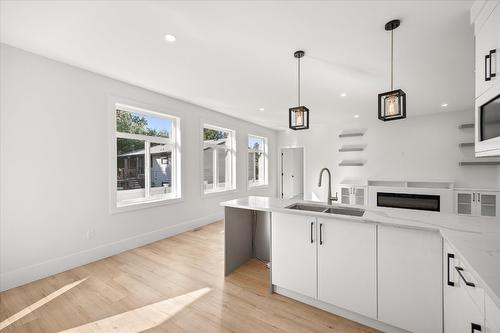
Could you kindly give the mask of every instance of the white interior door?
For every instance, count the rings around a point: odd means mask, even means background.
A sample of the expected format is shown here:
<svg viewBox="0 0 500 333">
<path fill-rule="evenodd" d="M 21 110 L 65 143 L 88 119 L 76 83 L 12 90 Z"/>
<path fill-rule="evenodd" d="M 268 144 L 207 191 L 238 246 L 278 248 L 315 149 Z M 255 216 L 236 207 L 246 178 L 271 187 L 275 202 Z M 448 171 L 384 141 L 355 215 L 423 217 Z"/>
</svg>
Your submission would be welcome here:
<svg viewBox="0 0 500 333">
<path fill-rule="evenodd" d="M 299 196 L 303 194 L 303 163 L 304 159 L 303 148 L 283 148 L 281 157 L 282 173 L 282 198 L 286 199 Z"/>
</svg>

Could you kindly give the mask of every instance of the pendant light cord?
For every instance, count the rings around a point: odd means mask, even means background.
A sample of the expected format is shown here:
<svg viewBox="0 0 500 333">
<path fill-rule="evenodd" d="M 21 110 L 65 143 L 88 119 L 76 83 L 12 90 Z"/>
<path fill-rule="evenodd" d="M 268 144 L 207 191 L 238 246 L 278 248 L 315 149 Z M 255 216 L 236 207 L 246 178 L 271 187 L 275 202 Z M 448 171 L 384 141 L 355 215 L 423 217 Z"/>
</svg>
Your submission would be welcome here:
<svg viewBox="0 0 500 333">
<path fill-rule="evenodd" d="M 393 47 L 393 31 L 395 30 L 391 30 L 391 92 L 393 89 L 393 60 L 394 56 Z"/>
<path fill-rule="evenodd" d="M 301 59 L 299 56 L 298 61 L 298 106 L 302 105 L 300 103 L 300 59 Z"/>
</svg>

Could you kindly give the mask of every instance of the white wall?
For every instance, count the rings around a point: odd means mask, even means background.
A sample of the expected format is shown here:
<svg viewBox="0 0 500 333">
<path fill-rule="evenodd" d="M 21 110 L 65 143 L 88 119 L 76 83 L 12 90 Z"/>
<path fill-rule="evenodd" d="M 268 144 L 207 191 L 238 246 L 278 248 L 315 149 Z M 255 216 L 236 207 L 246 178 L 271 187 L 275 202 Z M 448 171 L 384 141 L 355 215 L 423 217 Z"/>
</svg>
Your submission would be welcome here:
<svg viewBox="0 0 500 333">
<path fill-rule="evenodd" d="M 326 199 L 326 187 L 319 189 L 317 185 L 319 174 L 322 167 L 328 167 L 333 173 L 332 183 L 337 184 L 345 180 L 363 183 L 369 178 L 388 179 L 406 179 L 455 180 L 456 186 L 486 188 L 500 188 L 500 168 L 496 166 L 487 166 L 459 167 L 458 162 L 464 160 L 471 160 L 473 156 L 473 148 L 459 148 L 459 142 L 473 142 L 473 129 L 459 130 L 458 125 L 462 123 L 473 122 L 473 112 L 444 112 L 428 116 L 412 117 L 402 120 L 386 122 L 378 121 L 375 108 L 373 109 L 373 119 L 367 120 L 359 119 L 347 124 L 336 123 L 333 118 L 331 123 L 313 124 L 308 131 L 291 131 L 281 132 L 278 136 L 278 146 L 304 146 L 306 163 L 305 199 Z M 362 143 L 367 145 L 364 152 L 337 152 L 341 144 Z M 366 129 L 366 134 L 359 138 L 339 138 L 338 135 L 344 130 L 354 129 Z M 338 163 L 344 159 L 361 159 L 367 161 L 363 167 L 339 167 Z"/>
<path fill-rule="evenodd" d="M 1 45 L 0 62 L 1 137 L 0 147 L 1 169 L 0 234 L 0 290 L 7 289 L 49 275 L 222 218 L 223 211 L 218 202 L 250 194 L 274 195 L 275 189 L 275 172 L 276 132 L 200 107 L 51 60 L 5 45 Z M 122 97 L 181 118 L 182 130 L 182 186 L 183 202 L 111 215 L 108 208 L 108 117 L 110 96 Z M 201 195 L 201 177 L 200 126 L 204 121 L 234 129 L 237 136 L 237 191 L 229 194 L 207 197 Z M 247 133 L 268 137 L 271 157 L 269 166 L 270 184 L 268 188 L 247 192 L 246 180 L 247 160 Z M 95 236 L 89 240 L 86 233 L 93 230 Z"/>
</svg>

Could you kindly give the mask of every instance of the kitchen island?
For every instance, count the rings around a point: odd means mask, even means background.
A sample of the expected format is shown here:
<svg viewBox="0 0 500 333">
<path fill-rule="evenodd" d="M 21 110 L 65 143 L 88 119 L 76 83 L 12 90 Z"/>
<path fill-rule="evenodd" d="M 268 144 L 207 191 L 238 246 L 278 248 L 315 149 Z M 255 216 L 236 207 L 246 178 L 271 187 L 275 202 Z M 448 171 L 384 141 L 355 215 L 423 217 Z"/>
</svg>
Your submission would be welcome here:
<svg viewBox="0 0 500 333">
<path fill-rule="evenodd" d="M 435 212 L 425 212 L 387 208 L 367 209 L 361 217 L 286 208 L 298 201 L 264 197 L 246 197 L 220 203 L 226 210 L 225 229 L 226 275 L 253 256 L 252 222 L 257 211 L 268 219 L 271 248 L 270 290 L 385 331 L 443 332 L 443 285 L 474 284 L 474 289 L 468 293 L 473 294 L 480 290 L 483 294 L 474 299 L 483 313 L 490 311 L 483 306 L 489 302 L 494 314 L 500 306 L 500 221 L 495 218 L 475 218 Z M 299 201 L 304 204 L 323 205 L 317 202 Z M 444 326 L 447 333 L 447 324 L 445 312 Z"/>
</svg>

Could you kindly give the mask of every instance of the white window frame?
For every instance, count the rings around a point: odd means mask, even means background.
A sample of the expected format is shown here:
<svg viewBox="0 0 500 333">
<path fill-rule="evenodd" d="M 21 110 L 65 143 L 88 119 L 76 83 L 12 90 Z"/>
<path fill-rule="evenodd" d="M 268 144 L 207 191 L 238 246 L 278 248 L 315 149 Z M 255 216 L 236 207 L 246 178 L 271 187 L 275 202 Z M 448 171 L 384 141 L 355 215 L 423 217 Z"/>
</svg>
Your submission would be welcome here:
<svg viewBox="0 0 500 333">
<path fill-rule="evenodd" d="M 269 162 L 268 153 L 268 141 L 267 137 L 252 134 L 248 134 L 246 143 L 247 149 L 247 168 L 246 166 L 247 173 L 246 182 L 249 189 L 262 188 L 268 186 L 268 166 Z M 249 179 L 250 174 L 249 173 L 249 163 L 251 162 L 249 158 L 249 153 L 263 153 L 264 174 L 263 181 L 259 182 L 254 182 L 252 183 Z M 251 137 L 259 139 L 262 139 L 263 143 L 262 149 L 254 149 L 248 148 L 248 143 Z M 252 168 L 254 173 L 255 173 L 255 167 Z M 253 163 L 256 161 L 253 159 Z M 254 175 L 253 179 L 255 179 L 255 175 Z"/>
<path fill-rule="evenodd" d="M 230 129 L 206 123 L 201 124 L 201 183 L 201 190 L 202 196 L 208 196 L 220 194 L 224 194 L 229 192 L 236 191 L 236 134 L 235 130 Z M 229 163 L 226 161 L 226 174 L 225 179 L 231 179 L 231 187 L 217 188 L 218 181 L 217 156 L 217 150 L 229 150 Z M 213 180 L 214 188 L 210 190 L 205 190 L 204 179 L 204 148 L 213 148 Z M 227 132 L 228 136 L 227 145 L 223 146 L 212 144 L 206 144 L 204 141 L 204 130 L 205 128 L 213 130 Z"/>
<path fill-rule="evenodd" d="M 143 208 L 177 202 L 181 201 L 182 197 L 181 188 L 181 156 L 180 141 L 181 137 L 180 133 L 181 123 L 180 118 L 169 114 L 131 105 L 118 102 L 110 102 L 112 110 L 110 120 L 111 125 L 110 164 L 110 212 L 118 212 L 126 210 Z M 128 191 L 144 192 L 144 197 L 128 200 L 118 201 L 118 186 L 116 173 L 117 167 L 117 138 L 140 140 L 145 142 L 144 167 L 145 185 L 144 189 L 130 190 Z M 172 123 L 171 134 L 169 138 L 158 137 L 136 134 L 118 132 L 116 128 L 116 120 L 117 110 L 120 110 L 158 118 L 169 119 Z M 171 192 L 160 198 L 151 197 L 151 177 L 149 148 L 151 143 L 156 143 L 170 146 L 172 151 L 171 172 Z M 161 194 L 164 188 L 158 188 L 157 194 Z"/>
</svg>

